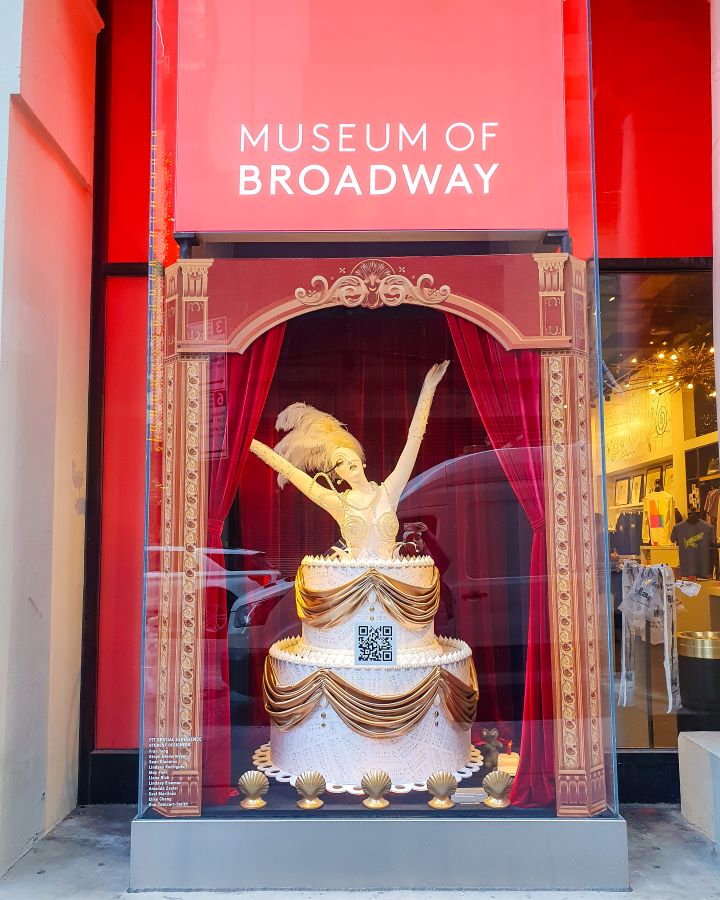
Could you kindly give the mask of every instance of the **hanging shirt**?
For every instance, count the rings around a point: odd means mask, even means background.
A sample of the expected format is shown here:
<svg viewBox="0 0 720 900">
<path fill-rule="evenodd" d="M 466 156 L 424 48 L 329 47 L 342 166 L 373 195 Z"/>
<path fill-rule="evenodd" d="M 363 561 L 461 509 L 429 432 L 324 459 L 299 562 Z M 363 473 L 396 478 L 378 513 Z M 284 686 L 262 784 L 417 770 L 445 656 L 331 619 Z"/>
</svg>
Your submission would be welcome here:
<svg viewBox="0 0 720 900">
<path fill-rule="evenodd" d="M 654 546 L 661 545 L 667 545 L 671 543 L 671 533 L 674 526 L 674 517 L 675 507 L 673 495 L 665 491 L 654 491 L 646 495 L 643 502 L 643 529 L 642 533 L 643 541 Z"/>
<path fill-rule="evenodd" d="M 706 512 L 708 520 L 712 525 L 716 525 L 718 516 L 718 506 L 720 499 L 720 489 L 714 488 L 709 491 L 704 506 L 704 511 Z"/>
<path fill-rule="evenodd" d="M 621 673 L 619 689 L 618 706 L 625 707 L 632 705 L 634 701 L 636 640 L 645 640 L 648 630 L 651 644 L 663 644 L 664 670 L 669 713 L 678 708 L 680 697 L 679 692 L 676 625 L 677 602 L 675 596 L 675 583 L 672 569 L 666 565 L 643 566 L 636 563 L 626 562 L 623 569 L 623 601 L 619 608 L 622 613 Z M 646 647 L 645 653 L 650 653 L 650 648 Z"/>
<path fill-rule="evenodd" d="M 620 555 L 629 555 L 640 556 L 642 521 L 642 514 L 638 512 L 623 512 L 618 516 L 613 534 L 612 543 Z"/>
<path fill-rule="evenodd" d="M 626 513 L 626 528 L 628 535 L 628 553 L 639 557 L 640 553 L 642 528 L 642 513 L 638 511 Z"/>
<path fill-rule="evenodd" d="M 698 518 L 694 521 L 686 520 L 674 526 L 671 535 L 671 540 L 679 545 L 680 571 L 682 576 L 694 576 L 700 578 L 709 578 L 712 571 L 711 542 L 714 538 L 714 529 L 709 523 Z"/>
</svg>

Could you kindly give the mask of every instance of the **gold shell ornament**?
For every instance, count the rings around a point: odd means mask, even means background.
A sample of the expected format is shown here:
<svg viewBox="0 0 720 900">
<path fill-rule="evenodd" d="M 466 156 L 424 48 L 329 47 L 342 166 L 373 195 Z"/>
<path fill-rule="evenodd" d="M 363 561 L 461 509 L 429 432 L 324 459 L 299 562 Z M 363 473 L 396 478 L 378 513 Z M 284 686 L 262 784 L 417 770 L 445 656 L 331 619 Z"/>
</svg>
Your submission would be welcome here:
<svg viewBox="0 0 720 900">
<path fill-rule="evenodd" d="M 458 787 L 458 783 L 456 778 L 452 773 L 445 771 L 441 771 L 435 773 L 428 778 L 426 784 L 428 792 L 432 795 L 432 799 L 427 804 L 434 809 L 451 809 L 455 804 L 452 797 Z"/>
<path fill-rule="evenodd" d="M 241 793 L 245 795 L 245 799 L 241 801 L 241 807 L 245 809 L 258 809 L 264 807 L 267 803 L 261 798 L 268 792 L 269 786 L 269 782 L 267 776 L 262 772 L 255 770 L 251 770 L 244 773 L 238 780 L 238 788 Z"/>
<path fill-rule="evenodd" d="M 497 809 L 506 808 L 511 804 L 508 796 L 515 777 L 504 771 L 495 770 L 485 777 L 482 784 L 488 795 L 484 801 L 484 805 L 490 808 Z"/>
<path fill-rule="evenodd" d="M 367 796 L 363 801 L 363 805 L 371 809 L 379 809 L 387 807 L 390 803 L 382 796 L 392 788 L 392 782 L 390 776 L 385 772 L 374 770 L 363 775 L 361 782 L 361 788 Z"/>
<path fill-rule="evenodd" d="M 322 807 L 324 802 L 318 796 L 326 791 L 326 782 L 324 777 L 320 773 L 312 771 L 308 771 L 297 776 L 295 783 L 296 789 L 301 798 L 297 802 L 297 806 L 302 809 L 316 809 Z"/>
</svg>

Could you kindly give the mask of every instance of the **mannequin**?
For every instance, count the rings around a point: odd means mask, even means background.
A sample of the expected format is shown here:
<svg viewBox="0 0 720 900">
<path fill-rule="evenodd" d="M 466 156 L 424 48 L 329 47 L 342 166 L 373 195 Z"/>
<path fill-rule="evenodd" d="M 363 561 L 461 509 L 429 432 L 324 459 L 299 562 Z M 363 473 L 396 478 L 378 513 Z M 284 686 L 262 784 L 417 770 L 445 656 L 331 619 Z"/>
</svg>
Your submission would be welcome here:
<svg viewBox="0 0 720 900">
<path fill-rule="evenodd" d="M 288 432 L 273 449 L 254 439 L 249 449 L 279 473 L 278 481 L 281 487 L 289 481 L 309 499 L 329 513 L 339 523 L 346 548 L 335 550 L 357 560 L 371 555 L 389 559 L 396 553 L 399 524 L 396 513 L 400 497 L 411 476 L 425 431 L 435 391 L 450 363 L 446 361 L 433 366 L 426 375 L 410 426 L 406 443 L 395 467 L 380 485 L 368 480 L 365 473 L 365 457 L 363 448 L 338 420 L 328 414 L 301 403 L 292 404 L 278 416 L 277 429 Z M 343 493 L 336 486 L 345 482 L 349 487 Z M 330 487 L 319 484 L 321 477 Z M 317 472 L 314 478 L 307 472 Z"/>
<path fill-rule="evenodd" d="M 663 489 L 661 480 L 656 478 L 652 491 L 645 496 L 643 503 L 643 530 L 642 534 L 643 542 L 652 546 L 667 545 L 671 544 L 671 534 L 674 524 L 675 505 L 673 495 Z"/>
</svg>

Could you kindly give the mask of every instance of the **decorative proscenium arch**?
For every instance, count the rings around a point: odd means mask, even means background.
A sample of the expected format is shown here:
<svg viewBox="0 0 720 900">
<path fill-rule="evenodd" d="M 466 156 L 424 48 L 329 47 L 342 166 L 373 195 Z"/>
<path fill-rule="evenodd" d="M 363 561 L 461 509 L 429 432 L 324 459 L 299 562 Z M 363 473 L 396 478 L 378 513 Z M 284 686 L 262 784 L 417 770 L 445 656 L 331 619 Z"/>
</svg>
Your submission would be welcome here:
<svg viewBox="0 0 720 900">
<path fill-rule="evenodd" d="M 261 298 L 249 293 L 239 272 L 236 281 L 240 304 L 226 316 L 228 322 L 224 334 L 214 334 L 208 324 L 214 318 L 207 292 L 219 269 L 249 261 L 200 259 L 180 261 L 167 269 L 166 280 L 168 318 L 174 318 L 169 333 L 172 346 L 178 351 L 244 352 L 255 339 L 278 324 L 318 309 L 340 306 L 375 309 L 410 304 L 434 307 L 467 319 L 490 333 L 507 349 L 571 349 L 573 334 L 567 330 L 565 305 L 560 297 L 562 273 L 567 254 L 538 254 L 534 256 L 468 257 L 445 258 L 444 262 L 452 261 L 469 289 L 483 284 L 483 272 L 467 274 L 461 264 L 470 260 L 476 268 L 491 262 L 493 274 L 501 274 L 494 297 L 478 297 L 475 291 L 451 289 L 448 283 L 435 286 L 435 277 L 427 271 L 408 278 L 409 261 L 430 266 L 437 263 L 436 259 L 406 258 L 402 266 L 395 260 L 363 259 L 351 267 L 333 259 L 337 272 L 332 281 L 323 274 L 314 273 L 305 284 L 287 279 L 280 290 L 267 289 Z M 533 308 L 504 309 L 503 279 L 509 271 L 513 277 L 519 268 L 523 269 L 519 279 L 529 302 L 531 290 L 536 299 Z M 543 284 L 538 291 L 533 261 L 543 265 Z M 306 267 L 309 260 L 297 260 Z M 289 262 L 275 259 L 275 264 Z"/>
<path fill-rule="evenodd" d="M 600 673 L 599 611 L 594 538 L 594 510 L 590 432 L 590 373 L 587 324 L 588 308 L 585 263 L 564 253 L 517 256 L 366 259 L 362 260 L 180 260 L 166 269 L 163 328 L 152 332 L 158 342 L 152 360 L 162 360 L 163 423 L 153 423 L 163 436 L 162 541 L 166 548 L 183 547 L 182 556 L 164 551 L 159 607 L 156 738 L 177 747 L 181 764 L 166 767 L 168 801 L 153 804 L 164 816 L 200 815 L 202 774 L 201 726 L 204 589 L 200 552 L 206 532 L 206 412 L 210 353 L 244 351 L 254 339 L 277 324 L 319 308 L 338 306 L 375 308 L 417 303 L 466 318 L 492 334 L 507 349 L 539 349 L 541 353 L 550 627 L 552 645 L 557 811 L 559 816 L 588 816 L 606 809 Z"/>
</svg>

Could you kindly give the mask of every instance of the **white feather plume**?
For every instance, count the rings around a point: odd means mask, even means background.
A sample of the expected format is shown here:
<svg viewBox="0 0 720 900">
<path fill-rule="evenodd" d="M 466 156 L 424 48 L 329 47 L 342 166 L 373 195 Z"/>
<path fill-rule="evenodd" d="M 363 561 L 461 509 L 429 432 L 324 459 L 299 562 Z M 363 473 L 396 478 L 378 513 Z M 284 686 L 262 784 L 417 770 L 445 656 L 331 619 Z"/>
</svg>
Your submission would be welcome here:
<svg viewBox="0 0 720 900">
<path fill-rule="evenodd" d="M 353 450 L 364 461 L 364 451 L 357 439 L 352 436 L 341 422 L 333 416 L 304 403 L 300 402 L 290 405 L 279 414 L 276 421 L 276 430 L 287 432 L 273 449 L 293 465 L 309 474 L 328 470 L 332 467 L 331 458 L 334 451 L 342 447 Z M 278 474 L 278 483 L 282 488 L 288 480 Z"/>
</svg>

